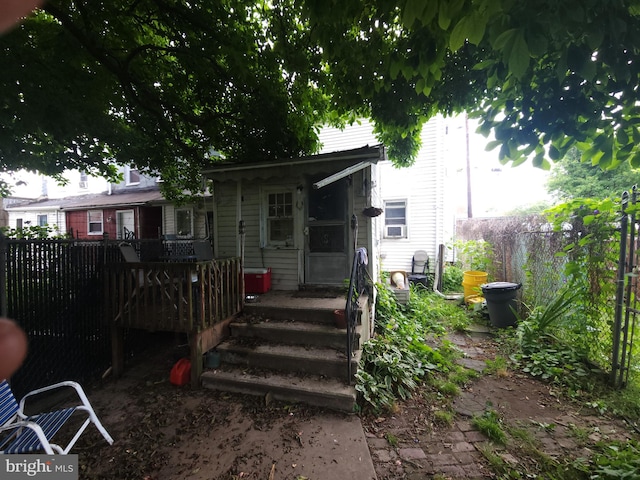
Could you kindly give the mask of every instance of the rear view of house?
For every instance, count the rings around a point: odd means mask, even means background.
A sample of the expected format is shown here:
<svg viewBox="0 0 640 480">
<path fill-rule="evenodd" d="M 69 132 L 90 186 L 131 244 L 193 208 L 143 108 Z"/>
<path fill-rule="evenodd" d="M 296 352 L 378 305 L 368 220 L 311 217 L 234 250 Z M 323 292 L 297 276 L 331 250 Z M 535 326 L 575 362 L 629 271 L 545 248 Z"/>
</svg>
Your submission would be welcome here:
<svg viewBox="0 0 640 480">
<path fill-rule="evenodd" d="M 222 164 L 206 171 L 205 175 L 214 182 L 214 242 L 216 255 L 220 257 L 243 256 L 245 268 L 271 269 L 271 287 L 276 290 L 295 290 L 310 286 L 343 286 L 350 273 L 351 260 L 357 247 L 365 247 L 371 257 L 375 258 L 377 250 L 372 234 L 376 220 L 363 213 L 372 203 L 375 193 L 376 164 L 385 159 L 384 147 L 376 146 L 334 152 L 321 155 L 256 164 Z M 369 262 L 372 278 L 376 278 L 377 262 Z"/>
</svg>

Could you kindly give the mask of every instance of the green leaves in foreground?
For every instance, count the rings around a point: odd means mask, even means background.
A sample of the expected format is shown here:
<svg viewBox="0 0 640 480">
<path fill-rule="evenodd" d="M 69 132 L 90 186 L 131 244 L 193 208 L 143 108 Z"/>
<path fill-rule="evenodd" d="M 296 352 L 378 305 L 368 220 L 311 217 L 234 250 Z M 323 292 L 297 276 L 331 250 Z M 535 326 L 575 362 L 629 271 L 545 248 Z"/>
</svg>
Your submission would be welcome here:
<svg viewBox="0 0 640 480">
<path fill-rule="evenodd" d="M 357 383 L 356 388 L 366 403 L 376 411 L 392 408 L 397 398 L 408 399 L 430 371 L 439 370 L 444 371 L 448 369 L 450 360 L 439 351 L 425 343 L 427 336 L 445 332 L 441 324 L 448 308 L 443 307 L 444 301 L 426 293 L 412 292 L 412 299 L 407 308 L 398 305 L 392 292 L 383 285 L 378 285 L 378 293 L 376 328 L 378 335 L 364 344 L 360 368 L 356 375 Z"/>
</svg>

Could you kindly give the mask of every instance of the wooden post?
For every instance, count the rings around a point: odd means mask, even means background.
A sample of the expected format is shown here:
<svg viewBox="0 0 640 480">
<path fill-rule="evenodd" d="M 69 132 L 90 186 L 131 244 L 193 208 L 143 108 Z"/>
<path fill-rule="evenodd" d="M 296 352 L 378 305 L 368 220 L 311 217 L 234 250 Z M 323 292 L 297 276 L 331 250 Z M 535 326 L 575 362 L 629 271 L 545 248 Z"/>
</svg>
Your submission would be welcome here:
<svg viewBox="0 0 640 480">
<path fill-rule="evenodd" d="M 120 324 L 112 320 L 111 329 L 112 357 L 112 366 L 114 377 L 117 378 L 121 377 L 124 371 L 124 330 Z"/>
<path fill-rule="evenodd" d="M 202 332 L 189 332 L 189 337 L 191 372 L 191 384 L 192 388 L 199 388 L 200 384 L 200 378 L 203 372 L 203 359 L 202 336 Z"/>
</svg>

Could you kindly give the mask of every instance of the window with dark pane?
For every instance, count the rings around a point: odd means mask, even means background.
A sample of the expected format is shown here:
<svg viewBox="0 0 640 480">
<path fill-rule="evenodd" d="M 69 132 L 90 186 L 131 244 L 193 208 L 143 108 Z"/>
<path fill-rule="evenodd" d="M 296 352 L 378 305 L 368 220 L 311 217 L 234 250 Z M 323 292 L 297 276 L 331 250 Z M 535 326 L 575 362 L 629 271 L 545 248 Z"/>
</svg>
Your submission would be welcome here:
<svg viewBox="0 0 640 480">
<path fill-rule="evenodd" d="M 277 245 L 293 245 L 293 192 L 279 192 L 277 193 L 269 193 L 267 197 L 268 201 L 267 210 L 268 214 L 267 223 L 267 235 L 270 244 Z"/>
<path fill-rule="evenodd" d="M 385 225 L 406 225 L 406 201 L 389 201 L 385 203 Z"/>
</svg>

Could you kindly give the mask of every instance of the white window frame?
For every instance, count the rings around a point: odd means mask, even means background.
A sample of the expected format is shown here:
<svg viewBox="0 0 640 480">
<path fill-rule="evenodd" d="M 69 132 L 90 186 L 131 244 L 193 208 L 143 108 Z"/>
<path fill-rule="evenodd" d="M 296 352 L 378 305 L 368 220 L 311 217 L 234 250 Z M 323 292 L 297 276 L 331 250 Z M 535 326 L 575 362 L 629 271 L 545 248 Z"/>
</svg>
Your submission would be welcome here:
<svg viewBox="0 0 640 480">
<path fill-rule="evenodd" d="M 88 174 L 85 172 L 80 172 L 80 176 L 79 187 L 81 189 L 87 189 L 88 187 Z"/>
<path fill-rule="evenodd" d="M 43 227 L 47 226 L 48 224 L 48 214 L 37 214 L 36 218 L 37 224 L 38 226 Z M 41 223 L 41 221 L 44 217 L 44 223 Z"/>
<path fill-rule="evenodd" d="M 263 189 L 261 196 L 262 200 L 261 245 L 266 247 L 289 248 L 294 248 L 296 241 L 295 237 L 296 215 L 296 191 L 295 186 L 283 186 Z M 270 238 L 271 234 L 271 222 L 276 220 L 291 219 L 291 231 L 290 238 L 283 240 L 273 240 Z M 290 196 L 290 203 L 283 202 L 284 198 L 278 199 L 277 195 Z M 270 198 L 275 195 L 275 204 L 270 204 Z M 277 210 L 285 209 L 283 211 L 274 213 L 273 208 Z"/>
<path fill-rule="evenodd" d="M 407 238 L 408 222 L 408 203 L 407 199 L 390 199 L 384 201 L 384 212 L 385 212 L 383 237 L 390 239 L 400 239 Z M 404 208 L 404 218 L 400 217 L 395 217 L 389 218 L 388 216 L 389 210 Z M 398 233 L 395 232 L 398 228 L 400 229 Z"/>
<path fill-rule="evenodd" d="M 104 231 L 104 212 L 101 210 L 87 210 L 87 235 L 103 235 Z M 100 231 L 91 231 L 91 225 L 94 224 L 98 224 L 98 222 L 100 226 Z M 95 218 L 92 222 L 91 218 L 92 214 L 99 214 L 100 220 L 99 222 Z"/>
<path fill-rule="evenodd" d="M 129 166 L 125 166 L 124 177 L 125 175 L 125 185 L 128 186 L 139 185 L 140 183 L 140 179 L 141 175 L 138 169 L 134 167 Z M 131 177 L 133 173 L 135 175 L 137 179 L 132 180 Z"/>
<path fill-rule="evenodd" d="M 179 238 L 193 238 L 194 232 L 194 213 L 192 208 L 180 208 L 175 210 L 174 215 L 176 236 Z M 187 233 L 179 231 L 179 216 L 184 213 L 188 214 L 189 218 L 189 232 Z"/>
</svg>

